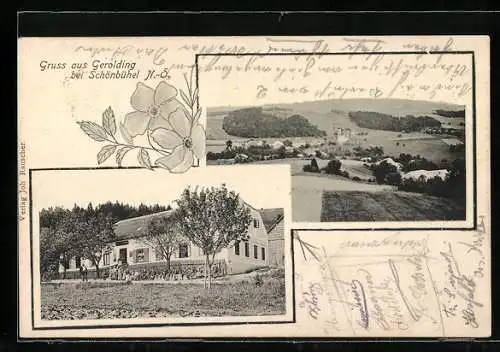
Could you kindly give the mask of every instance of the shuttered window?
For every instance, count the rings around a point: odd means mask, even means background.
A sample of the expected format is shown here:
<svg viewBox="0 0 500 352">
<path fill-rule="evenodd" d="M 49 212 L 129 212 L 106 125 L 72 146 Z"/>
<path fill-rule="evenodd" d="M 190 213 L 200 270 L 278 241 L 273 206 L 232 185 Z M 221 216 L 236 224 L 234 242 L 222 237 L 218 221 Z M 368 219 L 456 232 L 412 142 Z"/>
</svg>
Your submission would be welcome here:
<svg viewBox="0 0 500 352">
<path fill-rule="evenodd" d="M 183 244 L 179 245 L 179 258 L 187 258 L 189 254 L 188 253 L 188 245 L 186 244 Z"/>
<path fill-rule="evenodd" d="M 135 261 L 136 263 L 140 263 L 149 262 L 149 248 L 140 248 L 142 249 L 137 249 L 135 252 Z"/>
</svg>

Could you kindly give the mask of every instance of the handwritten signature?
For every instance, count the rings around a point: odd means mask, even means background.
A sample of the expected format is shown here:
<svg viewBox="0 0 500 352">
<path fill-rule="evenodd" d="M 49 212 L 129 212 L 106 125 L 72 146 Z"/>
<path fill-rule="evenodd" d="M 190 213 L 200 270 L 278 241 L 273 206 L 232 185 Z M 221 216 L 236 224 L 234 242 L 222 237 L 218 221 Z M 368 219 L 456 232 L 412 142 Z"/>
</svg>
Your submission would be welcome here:
<svg viewBox="0 0 500 352">
<path fill-rule="evenodd" d="M 307 291 L 303 292 L 302 296 L 303 300 L 299 304 L 299 308 L 306 308 L 308 313 L 310 317 L 316 320 L 318 319 L 318 316 L 321 310 L 319 306 L 319 300 L 318 296 L 323 294 L 323 289 L 320 283 L 314 282 L 310 282 Z"/>
<path fill-rule="evenodd" d="M 462 273 L 457 260 L 455 257 L 452 245 L 448 242 L 448 246 L 447 251 L 441 251 L 440 253 L 447 263 L 448 277 L 448 282 L 453 292 L 453 297 L 448 288 L 448 295 L 454 298 L 458 296 L 466 303 L 461 312 L 462 314 L 462 318 L 465 322 L 465 324 L 475 328 L 479 327 L 476 315 L 475 308 L 479 308 L 483 307 L 483 304 L 475 299 L 476 291 L 477 287 L 474 276 L 469 276 Z"/>
</svg>

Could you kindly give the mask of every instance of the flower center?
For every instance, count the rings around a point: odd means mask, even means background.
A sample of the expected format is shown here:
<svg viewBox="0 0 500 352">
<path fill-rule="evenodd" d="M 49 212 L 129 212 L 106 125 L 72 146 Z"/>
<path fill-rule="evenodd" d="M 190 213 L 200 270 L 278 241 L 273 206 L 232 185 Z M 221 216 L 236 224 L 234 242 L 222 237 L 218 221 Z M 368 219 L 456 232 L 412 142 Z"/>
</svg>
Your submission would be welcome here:
<svg viewBox="0 0 500 352">
<path fill-rule="evenodd" d="M 191 148 L 192 146 L 192 141 L 190 137 L 188 137 L 184 139 L 183 143 L 186 148 Z"/>
<path fill-rule="evenodd" d="M 154 105 L 149 108 L 148 112 L 151 117 L 156 118 L 159 114 L 160 111 L 158 107 Z"/>
</svg>

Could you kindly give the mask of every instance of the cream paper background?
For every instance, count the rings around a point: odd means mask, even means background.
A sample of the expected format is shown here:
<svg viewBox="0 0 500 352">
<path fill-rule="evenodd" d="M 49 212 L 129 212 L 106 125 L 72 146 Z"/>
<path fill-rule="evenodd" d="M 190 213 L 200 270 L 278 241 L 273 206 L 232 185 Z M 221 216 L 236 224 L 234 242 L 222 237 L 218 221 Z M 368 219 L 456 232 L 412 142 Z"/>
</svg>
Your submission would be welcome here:
<svg viewBox="0 0 500 352">
<path fill-rule="evenodd" d="M 276 337 L 374 337 L 378 336 L 457 337 L 489 336 L 491 323 L 490 266 L 490 236 L 489 67 L 489 38 L 467 36 L 395 37 L 312 37 L 122 38 L 24 38 L 19 40 L 18 103 L 19 141 L 20 145 L 19 206 L 19 265 L 20 337 L 26 337 Z M 379 223 L 368 224 L 326 225 L 331 231 L 299 231 L 300 238 L 321 250 L 320 263 L 304 258 L 295 240 L 296 323 L 278 325 L 188 326 L 45 330 L 32 331 L 31 326 L 31 280 L 29 274 L 30 245 L 29 238 L 29 219 L 26 213 L 28 178 L 22 169 L 97 167 L 96 155 L 102 146 L 84 135 L 75 121 L 83 120 L 100 121 L 102 113 L 108 106 L 112 107 L 118 119 L 130 111 L 129 98 L 137 84 L 137 80 L 73 80 L 66 78 L 72 69 L 40 71 L 40 62 L 91 63 L 95 60 L 124 59 L 137 63 L 143 80 L 148 69 L 168 69 L 171 85 L 184 88 L 183 73 L 190 70 L 196 53 L 345 52 L 361 50 L 388 51 L 425 51 L 457 50 L 474 51 L 476 76 L 476 112 L 477 214 L 483 231 L 332 231 L 337 228 L 386 228 Z M 330 276 L 324 274 L 326 265 L 325 256 L 337 255 L 328 261 L 338 272 L 338 278 L 344 285 L 360 279 L 359 269 L 371 270 L 372 256 L 378 253 L 383 263 L 382 269 L 373 271 L 371 280 L 375 286 L 387 278 L 387 268 L 398 266 L 399 288 L 415 286 L 414 277 L 420 277 L 422 268 L 426 270 L 424 278 L 426 294 L 421 293 L 418 309 L 426 314 L 410 314 L 401 304 L 403 325 L 394 323 L 385 331 L 371 308 L 377 298 L 366 288 L 366 299 L 370 306 L 370 328 L 362 329 L 354 310 L 346 312 L 345 307 L 353 308 L 352 302 L 334 303 L 337 298 L 351 300 L 351 294 L 338 295 Z M 230 98 L 233 106 L 253 103 L 246 91 L 256 83 L 249 74 L 242 78 L 232 74 L 225 79 L 239 83 L 239 91 L 234 90 L 234 84 L 218 84 L 217 79 L 202 81 L 204 73 L 200 73 L 200 103 L 215 106 Z M 307 311 L 308 303 L 300 306 L 311 283 L 319 283 L 322 288 L 316 303 L 319 312 L 315 320 Z M 346 76 L 338 83 L 345 86 L 355 83 L 371 87 L 384 84 L 383 78 L 376 82 L 364 74 L 347 81 Z M 478 327 L 466 326 L 462 311 L 470 304 Z M 399 264 L 392 256 L 422 259 L 426 266 L 419 267 L 407 262 Z M 454 274 L 463 279 L 453 282 L 460 289 L 451 296 L 446 293 Z M 140 170 L 142 175 L 134 178 L 136 186 L 147 181 L 151 171 Z M 447 317 L 443 310 L 443 304 L 447 306 L 457 304 L 456 316 Z M 213 174 L 202 162 L 201 167 L 187 172 Z M 263 171 L 247 172 L 235 171 L 248 180 Z M 181 182 L 166 171 L 157 170 L 164 173 L 165 182 Z M 123 193 L 133 186 L 114 177 L 112 183 L 123 184 Z M 124 165 L 136 166 L 136 159 L 130 155 L 124 159 Z M 407 243 L 425 243 L 423 253 Z M 436 77 L 425 71 L 421 79 L 432 82 Z M 456 260 L 450 270 L 449 251 L 451 247 Z M 345 240 L 358 241 L 355 249 L 346 247 Z M 82 190 L 76 188 L 72 191 L 76 200 Z M 324 224 L 310 224 L 309 228 L 325 228 Z M 102 166 L 116 166 L 111 159 Z M 469 147 L 467 169 L 471 170 Z M 273 96 L 272 89 L 267 93 L 271 103 Z M 468 117 L 471 105 L 465 101 Z M 338 258 L 339 248 L 345 257 Z M 282 203 L 289 204 L 289 195 Z M 300 100 L 296 93 L 292 101 Z M 149 84 L 155 87 L 159 80 Z M 409 226 L 401 222 L 398 227 Z M 206 121 L 203 113 L 200 121 Z M 409 306 L 416 309 L 418 303 Z M 468 195 L 472 192 L 468 184 Z"/>
</svg>

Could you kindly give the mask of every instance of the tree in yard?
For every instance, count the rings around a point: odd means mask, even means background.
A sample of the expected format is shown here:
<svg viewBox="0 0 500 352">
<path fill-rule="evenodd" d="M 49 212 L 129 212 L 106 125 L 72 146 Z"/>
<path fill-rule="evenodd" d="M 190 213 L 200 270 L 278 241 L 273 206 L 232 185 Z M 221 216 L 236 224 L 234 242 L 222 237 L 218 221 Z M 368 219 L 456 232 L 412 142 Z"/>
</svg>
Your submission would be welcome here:
<svg viewBox="0 0 500 352">
<path fill-rule="evenodd" d="M 74 222 L 75 230 L 78 234 L 77 239 L 80 252 L 84 258 L 89 259 L 96 268 L 96 275 L 98 279 L 100 276 L 100 271 L 99 264 L 104 254 L 109 248 L 109 243 L 114 239 L 115 235 L 113 229 L 114 220 L 112 216 L 99 211 L 95 211 L 90 206 L 87 210 L 81 209 L 75 213 L 75 217 Z"/>
<path fill-rule="evenodd" d="M 244 241 L 248 239 L 247 231 L 252 219 L 249 208 L 244 204 L 237 193 L 228 190 L 224 184 L 218 188 L 202 188 L 199 192 L 196 188 L 193 192 L 189 187 L 183 191 L 178 203 L 177 213 L 180 232 L 196 246 L 202 249 L 205 257 L 205 275 L 204 286 L 207 287 L 207 278 L 209 289 L 211 285 L 212 268 L 216 254 L 238 241 Z"/>
<path fill-rule="evenodd" d="M 233 145 L 233 142 L 231 140 L 227 140 L 226 143 L 226 150 L 231 150 Z"/>
<path fill-rule="evenodd" d="M 42 277 L 50 276 L 56 272 L 59 264 L 63 266 L 63 278 L 66 278 L 66 271 L 69 266 L 69 262 L 72 256 L 76 255 L 76 251 L 75 235 L 72 218 L 72 212 L 59 207 L 55 208 L 43 209 L 40 213 L 40 229 L 40 273 Z"/>
<path fill-rule="evenodd" d="M 181 235 L 175 213 L 168 217 L 166 216 L 154 218 L 148 225 L 147 229 L 145 232 L 145 236 L 142 241 L 159 252 L 166 261 L 168 271 L 170 268 L 170 260 L 172 255 L 180 245 L 185 242 L 185 237 Z"/>
</svg>

